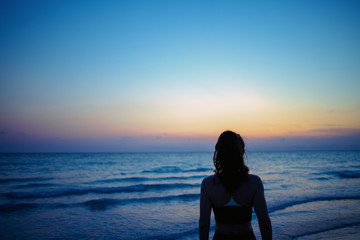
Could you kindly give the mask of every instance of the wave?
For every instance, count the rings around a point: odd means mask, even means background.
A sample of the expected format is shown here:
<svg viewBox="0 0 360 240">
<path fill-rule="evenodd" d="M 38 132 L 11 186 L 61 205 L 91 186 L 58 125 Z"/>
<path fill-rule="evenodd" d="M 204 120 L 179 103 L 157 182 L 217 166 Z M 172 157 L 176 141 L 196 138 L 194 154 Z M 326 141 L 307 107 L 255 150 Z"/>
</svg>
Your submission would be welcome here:
<svg viewBox="0 0 360 240">
<path fill-rule="evenodd" d="M 360 196 L 356 195 L 357 196 L 331 196 L 321 197 L 317 197 L 306 199 L 283 203 L 279 205 L 271 207 L 268 208 L 269 213 L 273 213 L 284 209 L 298 205 L 312 202 L 325 201 L 347 200 L 359 200 L 360 198 Z"/>
<path fill-rule="evenodd" d="M 34 188 L 49 187 L 56 186 L 59 184 L 47 183 L 29 183 L 31 184 L 18 185 L 13 188 L 15 188 L 19 189 L 30 188 Z"/>
<path fill-rule="evenodd" d="M 90 166 L 94 165 L 98 166 L 96 165 L 115 165 L 119 163 L 115 161 L 106 161 L 98 162 L 100 161 L 96 162 L 96 161 L 94 162 L 87 162 L 86 165 L 90 165 Z"/>
<path fill-rule="evenodd" d="M 206 172 L 211 171 L 214 169 L 208 168 L 202 168 L 186 169 L 182 169 L 178 167 L 174 166 L 162 166 L 164 167 L 154 168 L 150 170 L 145 170 L 141 173 L 170 173 L 187 172 Z"/>
<path fill-rule="evenodd" d="M 309 178 L 309 180 L 324 181 L 330 180 L 332 178 L 326 177 L 317 177 L 315 178 Z"/>
<path fill-rule="evenodd" d="M 324 174 L 332 175 L 339 178 L 346 179 L 356 178 L 360 178 L 360 171 L 352 171 L 346 170 L 348 171 L 333 171 L 327 172 Z"/>
<path fill-rule="evenodd" d="M 209 168 L 196 168 L 194 169 L 187 169 L 183 171 L 186 172 L 206 172 L 211 171 L 211 172 L 215 169 Z"/>
<path fill-rule="evenodd" d="M 202 179 L 208 176 L 209 175 L 200 175 L 196 176 L 182 176 L 176 177 L 178 176 L 170 177 L 132 177 L 116 178 L 102 179 L 91 182 L 93 183 L 107 183 L 126 182 L 141 182 L 152 181 L 175 180 L 183 180 L 198 179 Z"/>
<path fill-rule="evenodd" d="M 29 210 L 41 208 L 53 209 L 57 208 L 80 207 L 84 207 L 92 211 L 103 211 L 116 206 L 123 205 L 141 203 L 167 202 L 172 201 L 194 201 L 199 199 L 200 195 L 201 194 L 196 193 L 192 194 L 172 195 L 161 197 L 135 198 L 125 199 L 121 199 L 105 198 L 90 200 L 78 203 L 26 203 L 8 204 L 0 204 L 0 213 L 9 213 Z"/>
<path fill-rule="evenodd" d="M 185 236 L 189 236 L 194 235 L 194 238 L 197 239 L 198 237 L 198 233 L 199 229 L 197 228 L 193 228 L 191 229 L 183 232 L 175 233 L 169 233 L 165 235 L 158 235 L 145 237 L 140 239 L 141 240 L 151 240 L 155 239 L 162 240 L 174 240 L 182 238 Z M 211 226 L 210 228 L 212 232 L 214 228 L 214 226 Z"/>
<path fill-rule="evenodd" d="M 102 187 L 84 188 L 62 189 L 54 190 L 50 191 L 32 192 L 11 192 L 3 193 L 3 196 L 13 199 L 38 198 L 50 198 L 67 196 L 76 195 L 83 195 L 91 193 L 102 194 L 108 194 L 130 192 L 143 192 L 153 190 L 163 190 L 183 188 L 187 188 L 200 187 L 200 184 L 175 183 L 171 184 L 142 184 L 126 186 L 118 187 Z"/>
<path fill-rule="evenodd" d="M 41 205 L 40 204 L 34 203 L 18 203 L 16 204 L 0 204 L 0 213 L 10 213 L 20 211 L 28 210 L 32 209 L 37 208 Z"/>
<path fill-rule="evenodd" d="M 29 182 L 42 181 L 46 181 L 51 180 L 54 178 L 37 177 L 31 177 L 27 178 L 6 178 L 0 179 L 0 184 L 11 183 L 18 183 Z"/>
<path fill-rule="evenodd" d="M 165 202 L 178 200 L 183 201 L 191 201 L 199 199 L 200 195 L 201 194 L 183 194 L 181 195 L 175 195 L 160 197 L 139 198 L 125 199 L 114 199 L 104 198 L 100 199 L 90 200 L 77 204 L 78 206 L 82 206 L 87 208 L 90 210 L 107 210 L 107 209 L 118 205 L 122 205 L 140 203 L 144 203 Z"/>
<path fill-rule="evenodd" d="M 114 178 L 104 179 L 96 180 L 90 183 L 108 183 L 125 182 L 142 182 L 152 180 L 151 178 L 141 177 L 126 177 L 122 178 Z M 155 180 L 157 179 L 152 179 Z"/>
<path fill-rule="evenodd" d="M 345 172 L 338 173 L 339 177 L 344 178 L 360 178 L 360 171 L 355 171 L 357 172 L 351 171 L 343 171 Z"/>
<path fill-rule="evenodd" d="M 182 172 L 182 169 L 178 167 L 174 166 L 162 166 L 164 167 L 154 168 L 151 170 L 145 170 L 141 172 L 143 173 L 167 173 Z"/>
</svg>

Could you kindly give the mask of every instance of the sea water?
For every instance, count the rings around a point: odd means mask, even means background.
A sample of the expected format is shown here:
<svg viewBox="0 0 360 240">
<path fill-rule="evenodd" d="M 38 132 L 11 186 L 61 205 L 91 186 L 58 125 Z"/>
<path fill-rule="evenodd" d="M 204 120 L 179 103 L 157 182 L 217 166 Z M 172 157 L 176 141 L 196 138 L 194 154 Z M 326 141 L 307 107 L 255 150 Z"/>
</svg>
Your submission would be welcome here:
<svg viewBox="0 0 360 240">
<path fill-rule="evenodd" d="M 199 199 L 200 185 L 203 178 L 213 173 L 212 153 L 118 153 L 50 154 L 0 154 L 0 239 L 6 239 L 198 239 Z M 345 239 L 360 237 L 360 151 L 330 152 L 251 152 L 247 154 L 246 162 L 252 173 L 260 176 L 263 181 L 268 208 L 273 225 L 274 239 Z M 252 222 L 256 236 L 261 240 L 255 213 Z M 212 225 L 211 236 L 215 229 Z"/>
</svg>

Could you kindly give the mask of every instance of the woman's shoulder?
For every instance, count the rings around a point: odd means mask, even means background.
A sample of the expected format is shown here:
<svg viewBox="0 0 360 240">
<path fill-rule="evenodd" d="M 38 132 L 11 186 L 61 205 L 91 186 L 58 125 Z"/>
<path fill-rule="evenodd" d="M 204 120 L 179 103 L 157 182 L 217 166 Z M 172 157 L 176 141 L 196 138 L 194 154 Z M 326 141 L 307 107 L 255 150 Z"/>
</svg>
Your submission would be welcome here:
<svg viewBox="0 0 360 240">
<path fill-rule="evenodd" d="M 213 182 L 214 180 L 214 175 L 211 175 L 206 177 L 202 180 L 202 184 L 208 184 Z"/>
<path fill-rule="evenodd" d="M 213 186 L 218 184 L 221 183 L 219 178 L 214 174 L 204 178 L 202 181 L 202 186 L 207 187 L 213 187 Z"/>
<path fill-rule="evenodd" d="M 260 177 L 256 175 L 252 174 L 249 174 L 248 177 L 248 181 L 249 181 L 256 184 L 262 184 L 262 181 Z"/>
</svg>

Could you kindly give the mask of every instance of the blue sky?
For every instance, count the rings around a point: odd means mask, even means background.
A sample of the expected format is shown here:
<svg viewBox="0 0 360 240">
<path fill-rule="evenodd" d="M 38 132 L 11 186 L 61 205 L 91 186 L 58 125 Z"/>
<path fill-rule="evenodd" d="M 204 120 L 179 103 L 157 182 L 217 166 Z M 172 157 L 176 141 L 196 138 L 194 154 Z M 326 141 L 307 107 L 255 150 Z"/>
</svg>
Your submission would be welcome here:
<svg viewBox="0 0 360 240">
<path fill-rule="evenodd" d="M 306 148 L 303 137 L 321 148 L 332 149 L 359 148 L 360 116 L 360 25 L 360 3 L 356 1 L 68 1 L 1 1 L 0 9 L 0 151 L 120 151 L 203 150 L 212 149 L 217 136 L 224 130 L 231 129 L 245 136 L 254 149 L 275 149 Z M 279 141 L 274 147 L 273 139 L 291 139 L 290 146 Z"/>
</svg>

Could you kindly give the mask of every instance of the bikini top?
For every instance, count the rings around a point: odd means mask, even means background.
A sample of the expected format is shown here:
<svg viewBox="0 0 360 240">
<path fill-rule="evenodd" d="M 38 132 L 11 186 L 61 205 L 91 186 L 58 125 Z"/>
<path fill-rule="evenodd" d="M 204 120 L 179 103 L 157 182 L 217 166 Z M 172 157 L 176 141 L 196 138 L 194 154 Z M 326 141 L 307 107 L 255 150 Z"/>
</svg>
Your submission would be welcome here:
<svg viewBox="0 0 360 240">
<path fill-rule="evenodd" d="M 243 206 L 235 201 L 233 197 L 233 195 L 231 195 L 230 200 L 225 204 L 226 205 L 213 207 L 214 214 L 215 216 L 215 220 L 220 223 L 227 224 L 242 224 L 251 221 L 252 215 L 252 207 L 247 207 Z"/>
</svg>

